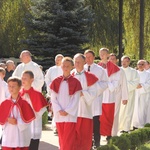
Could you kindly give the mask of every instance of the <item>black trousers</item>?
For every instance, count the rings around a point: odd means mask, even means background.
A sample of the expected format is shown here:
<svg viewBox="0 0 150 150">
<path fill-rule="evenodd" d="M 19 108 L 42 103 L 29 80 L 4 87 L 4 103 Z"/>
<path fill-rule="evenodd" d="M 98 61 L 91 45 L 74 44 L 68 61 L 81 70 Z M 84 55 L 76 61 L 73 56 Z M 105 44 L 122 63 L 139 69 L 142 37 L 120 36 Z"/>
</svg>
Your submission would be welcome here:
<svg viewBox="0 0 150 150">
<path fill-rule="evenodd" d="M 31 139 L 29 147 L 29 150 L 38 150 L 39 144 L 39 139 Z"/>
<path fill-rule="evenodd" d="M 98 147 L 100 146 L 100 119 L 99 121 L 100 117 L 101 116 L 94 116 L 93 119 L 93 133 L 95 146 Z"/>
</svg>

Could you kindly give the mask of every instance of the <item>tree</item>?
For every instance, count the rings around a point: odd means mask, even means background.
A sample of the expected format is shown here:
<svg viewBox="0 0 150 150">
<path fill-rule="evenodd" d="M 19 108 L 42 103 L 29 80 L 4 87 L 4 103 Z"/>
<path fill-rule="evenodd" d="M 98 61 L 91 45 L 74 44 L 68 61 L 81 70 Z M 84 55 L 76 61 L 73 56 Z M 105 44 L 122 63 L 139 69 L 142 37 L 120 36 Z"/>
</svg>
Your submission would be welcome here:
<svg viewBox="0 0 150 150">
<path fill-rule="evenodd" d="M 119 34 L 119 29 L 118 25 L 119 19 L 119 4 L 118 0 L 85 0 L 86 4 L 91 6 L 92 10 L 92 11 L 94 14 L 94 20 L 92 24 L 91 23 L 91 28 L 89 32 L 90 42 L 90 47 L 92 47 L 94 48 L 97 55 L 100 48 L 101 47 L 107 47 L 113 52 L 118 53 L 117 50 L 118 50 Z"/>
<path fill-rule="evenodd" d="M 0 30 L 0 48 L 1 52 L 0 56 L 3 57 L 15 56 L 17 57 L 19 55 L 20 51 L 24 45 L 20 42 L 24 39 L 25 39 L 28 34 L 28 32 L 24 25 L 24 21 L 23 19 L 25 15 L 28 10 L 29 6 L 29 0 L 23 0 L 25 1 L 19 0 L 14 0 L 16 1 L 8 0 L 1 0 L 0 5 Z"/>
<path fill-rule="evenodd" d="M 91 13 L 89 7 L 85 7 L 84 2 L 85 1 L 75 0 L 34 0 L 31 9 L 32 10 L 31 14 L 30 19 L 26 20 L 26 24 L 27 26 L 30 30 L 34 30 L 34 35 L 30 35 L 27 41 L 27 43 L 29 46 L 32 53 L 36 55 L 51 56 L 53 56 L 57 54 L 57 53 L 61 53 L 68 56 L 73 56 L 76 52 L 81 52 L 82 46 L 83 44 L 88 42 L 88 39 L 89 25 L 92 19 Z"/>
</svg>

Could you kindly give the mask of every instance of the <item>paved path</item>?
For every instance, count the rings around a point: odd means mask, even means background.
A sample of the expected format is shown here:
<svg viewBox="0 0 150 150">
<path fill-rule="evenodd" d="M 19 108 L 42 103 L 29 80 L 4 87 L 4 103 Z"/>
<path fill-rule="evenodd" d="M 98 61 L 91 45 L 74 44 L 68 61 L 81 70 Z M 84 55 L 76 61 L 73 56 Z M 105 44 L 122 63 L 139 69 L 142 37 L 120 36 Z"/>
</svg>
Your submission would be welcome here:
<svg viewBox="0 0 150 150">
<path fill-rule="evenodd" d="M 43 129 L 42 133 L 42 137 L 40 141 L 39 150 L 58 150 L 59 145 L 58 142 L 58 137 L 56 134 L 55 136 L 51 127 L 51 122 L 50 122 L 46 125 L 45 129 Z"/>
<path fill-rule="evenodd" d="M 58 136 L 54 134 L 52 129 L 51 126 L 51 122 L 50 122 L 46 125 L 45 129 L 43 129 L 42 133 L 42 137 L 40 141 L 39 150 L 58 150 L 59 146 L 58 141 Z M 105 137 L 102 137 L 101 142 L 102 145 L 105 145 L 106 143 Z"/>
</svg>

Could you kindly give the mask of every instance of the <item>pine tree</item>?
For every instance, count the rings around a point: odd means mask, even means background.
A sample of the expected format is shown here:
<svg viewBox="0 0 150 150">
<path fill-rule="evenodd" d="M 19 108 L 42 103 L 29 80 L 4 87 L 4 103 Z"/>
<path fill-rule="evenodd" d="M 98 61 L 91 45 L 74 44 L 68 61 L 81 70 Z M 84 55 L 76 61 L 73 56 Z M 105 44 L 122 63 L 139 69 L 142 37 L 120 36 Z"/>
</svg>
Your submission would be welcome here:
<svg viewBox="0 0 150 150">
<path fill-rule="evenodd" d="M 81 52 L 82 46 L 84 43 L 88 42 L 88 37 L 89 25 L 92 21 L 92 14 L 89 7 L 85 7 L 84 2 L 85 1 L 75 0 L 34 0 L 31 8 L 32 12 L 32 17 L 28 18 L 26 21 L 27 26 L 35 32 L 31 35 L 27 41 L 27 42 L 30 46 L 30 49 L 32 53 L 36 55 L 39 54 L 43 56 L 54 56 L 58 53 L 61 53 L 68 56 L 73 56 L 76 52 Z"/>
</svg>

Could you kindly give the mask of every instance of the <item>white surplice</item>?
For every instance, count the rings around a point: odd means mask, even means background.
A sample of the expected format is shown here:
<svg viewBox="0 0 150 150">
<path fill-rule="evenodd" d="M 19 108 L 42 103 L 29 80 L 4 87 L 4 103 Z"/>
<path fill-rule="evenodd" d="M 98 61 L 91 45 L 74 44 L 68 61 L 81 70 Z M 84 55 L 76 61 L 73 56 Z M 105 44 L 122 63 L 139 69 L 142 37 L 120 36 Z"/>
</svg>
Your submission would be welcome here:
<svg viewBox="0 0 150 150">
<path fill-rule="evenodd" d="M 42 134 L 42 116 L 43 114 L 46 110 L 45 106 L 44 108 L 43 108 L 38 112 L 37 112 L 33 109 L 34 112 L 36 117 L 31 123 L 31 129 L 30 127 L 31 135 L 31 139 L 40 139 Z M 23 97 L 23 99 L 25 99 L 31 106 L 33 108 L 31 101 L 28 94 L 25 93 Z"/>
<path fill-rule="evenodd" d="M 2 146 L 7 147 L 29 147 L 31 134 L 30 129 L 30 123 L 25 123 L 22 119 L 20 115 L 20 114 L 19 110 L 17 106 L 14 106 L 11 112 L 10 117 L 15 117 L 17 120 L 17 124 L 15 125 L 13 125 L 7 122 L 5 123 L 7 124 L 3 125 L 3 131 L 2 142 Z"/>
<path fill-rule="evenodd" d="M 103 92 L 107 87 L 108 86 L 107 82 L 108 80 L 105 70 L 100 66 L 94 63 L 90 65 L 90 72 L 92 73 L 99 79 L 97 83 L 98 84 L 97 93 L 98 93 L 96 98 L 95 98 L 93 102 L 92 107 L 93 116 L 98 116 L 102 114 L 102 106 Z M 88 70 L 88 66 L 86 63 L 84 67 L 86 71 Z"/>
</svg>

